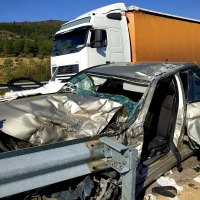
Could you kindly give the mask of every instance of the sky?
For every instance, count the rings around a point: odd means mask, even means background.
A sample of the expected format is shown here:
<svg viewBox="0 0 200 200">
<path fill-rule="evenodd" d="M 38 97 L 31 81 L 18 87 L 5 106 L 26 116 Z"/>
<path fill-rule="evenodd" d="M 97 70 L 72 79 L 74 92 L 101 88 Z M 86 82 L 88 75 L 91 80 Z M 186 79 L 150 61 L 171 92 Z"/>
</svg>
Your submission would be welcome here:
<svg viewBox="0 0 200 200">
<path fill-rule="evenodd" d="M 143 8 L 166 13 L 194 19 L 200 20 L 200 0 L 125 0 L 123 1 L 111 0 L 58 0 L 54 1 L 50 0 L 0 0 L 0 22 L 19 22 L 28 21 L 32 22 L 37 21 L 54 20 L 58 20 L 67 21 L 72 20 L 82 14 L 91 10 L 104 6 L 115 3 L 121 2 L 125 3 L 126 7 L 133 5 Z"/>
</svg>

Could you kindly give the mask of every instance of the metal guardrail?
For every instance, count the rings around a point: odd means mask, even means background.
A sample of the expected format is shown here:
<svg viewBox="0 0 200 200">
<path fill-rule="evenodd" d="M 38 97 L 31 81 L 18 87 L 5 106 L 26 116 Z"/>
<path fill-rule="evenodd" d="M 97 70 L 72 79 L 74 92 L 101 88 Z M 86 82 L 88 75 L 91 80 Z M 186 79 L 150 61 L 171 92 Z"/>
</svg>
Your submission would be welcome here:
<svg viewBox="0 0 200 200">
<path fill-rule="evenodd" d="M 13 85 L 20 86 L 26 88 L 36 88 L 40 86 L 33 82 L 23 82 L 21 83 L 16 83 Z M 5 86 L 7 84 L 3 84 L 1 85 L 0 86 L 0 90 L 2 89 L 6 89 L 9 87 Z M 44 82 L 46 81 L 40 83 L 44 84 L 47 84 L 49 82 Z"/>
<path fill-rule="evenodd" d="M 16 150 L 16 151 L 0 154 L 0 198 L 16 194 L 33 189 L 38 188 L 52 184 L 84 175 L 91 173 L 90 164 L 91 160 L 98 160 L 103 157 L 103 144 L 102 147 L 102 151 L 99 151 L 99 146 L 97 147 L 95 146 L 91 149 L 88 148 L 88 143 L 83 140 L 79 139 L 78 141 L 69 141 L 52 144 L 38 147 L 34 147 L 27 149 Z"/>
<path fill-rule="evenodd" d="M 111 167 L 123 175 L 122 184 L 122 200 L 130 200 L 134 199 L 135 195 L 136 168 L 137 166 L 137 151 L 131 148 L 118 143 L 111 139 L 105 136 L 92 140 L 80 139 L 51 144 L 27 149 L 23 149 L 10 152 L 6 152 L 0 155 L 0 198 L 5 197 L 52 184 L 99 171 L 106 169 Z M 112 164 L 110 164 L 110 160 L 112 160 Z M 101 159 L 105 158 L 104 161 Z"/>
</svg>

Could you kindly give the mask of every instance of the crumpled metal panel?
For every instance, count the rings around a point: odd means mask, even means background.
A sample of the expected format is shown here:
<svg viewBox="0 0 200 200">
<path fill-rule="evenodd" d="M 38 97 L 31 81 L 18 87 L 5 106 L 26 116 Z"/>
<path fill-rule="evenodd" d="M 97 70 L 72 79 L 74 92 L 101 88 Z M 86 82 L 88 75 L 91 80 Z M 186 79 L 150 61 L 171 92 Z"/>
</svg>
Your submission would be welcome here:
<svg viewBox="0 0 200 200">
<path fill-rule="evenodd" d="M 180 142 L 184 139 L 185 127 L 185 116 L 186 104 L 184 96 L 185 95 L 184 91 L 179 75 L 177 75 L 175 76 L 178 89 L 178 102 L 179 100 L 178 106 L 178 110 L 176 119 L 176 123 L 175 125 L 173 141 L 174 143 L 178 148 L 179 149 L 181 149 L 183 145 L 183 142 Z"/>
<path fill-rule="evenodd" d="M 144 68 L 146 69 L 139 71 L 141 72 L 135 72 L 135 78 L 139 78 L 139 76 L 143 77 L 143 79 L 151 82 L 155 79 L 156 76 L 159 76 L 167 72 L 169 72 L 169 70 L 171 70 L 176 67 L 177 67 L 176 65 L 169 63 L 171 64 L 166 63 L 157 64 L 156 66 L 156 64 L 147 68 Z"/>
<path fill-rule="evenodd" d="M 133 63 L 129 62 L 131 63 L 116 63 L 108 65 L 106 65 L 100 66 L 86 70 L 91 73 L 102 73 L 102 71 L 105 75 L 116 76 L 121 76 L 133 79 L 137 79 L 143 81 L 152 82 L 153 79 L 157 76 L 159 76 L 168 72 L 172 71 L 178 67 L 176 66 L 181 66 L 181 63 L 155 63 L 139 63 L 137 64 Z M 114 72 L 113 70 L 113 65 L 115 68 Z"/>
<path fill-rule="evenodd" d="M 199 112 L 200 108 L 200 102 L 194 102 L 196 103 L 191 103 L 187 105 L 187 123 L 186 121 L 187 126 L 188 136 L 199 145 L 200 145 L 200 110 Z"/>
<path fill-rule="evenodd" d="M 4 120 L 2 127 L 3 132 L 19 139 L 30 142 L 34 145 L 40 145 L 60 141 L 97 135 L 103 130 L 115 114 L 117 119 L 122 122 L 127 119 L 127 113 L 122 104 L 110 100 L 78 94 L 68 94 L 62 94 L 43 96 L 39 96 L 16 100 L 6 103 L 0 105 L 1 114 L 0 115 L 0 120 Z"/>
<path fill-rule="evenodd" d="M 133 148 L 137 150 L 138 152 L 138 158 L 140 158 L 142 151 L 144 139 L 144 131 L 143 126 L 145 119 L 147 113 L 156 87 L 158 80 L 156 78 L 143 95 L 142 100 L 143 98 L 143 104 L 141 104 L 141 106 L 142 110 L 138 113 L 137 119 L 134 122 L 128 129 L 126 132 L 129 140 L 129 144 L 131 144 Z"/>
<path fill-rule="evenodd" d="M 24 97 L 36 95 L 41 94 L 50 94 L 58 92 L 65 84 L 58 80 L 54 81 L 50 81 L 46 84 L 41 87 L 37 88 L 38 89 L 34 89 L 19 91 L 14 91 L 6 92 L 5 95 L 0 95 L 0 101 L 10 101 L 16 99 L 20 97 Z"/>
</svg>

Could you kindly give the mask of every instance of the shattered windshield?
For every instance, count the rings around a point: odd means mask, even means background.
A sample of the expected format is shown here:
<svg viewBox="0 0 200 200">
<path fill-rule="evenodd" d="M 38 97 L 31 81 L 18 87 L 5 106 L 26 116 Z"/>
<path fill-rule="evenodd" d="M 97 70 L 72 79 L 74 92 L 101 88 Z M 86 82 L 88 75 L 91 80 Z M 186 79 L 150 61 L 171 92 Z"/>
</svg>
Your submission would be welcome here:
<svg viewBox="0 0 200 200">
<path fill-rule="evenodd" d="M 78 76 L 76 76 L 69 81 L 60 91 L 61 92 L 69 92 L 69 90 L 74 93 L 95 97 L 107 99 L 114 101 L 123 105 L 125 108 L 129 119 L 133 118 L 136 109 L 140 104 L 141 106 L 141 100 L 135 101 L 131 100 L 128 96 L 132 97 L 131 96 L 131 90 L 129 94 L 128 95 L 128 91 L 124 90 L 123 87 L 123 80 L 112 79 L 108 78 L 107 81 L 105 78 L 103 84 L 95 85 L 94 78 L 93 78 L 85 73 L 83 73 Z"/>
<path fill-rule="evenodd" d="M 73 30 L 70 32 L 69 32 L 62 34 L 56 35 L 55 38 L 54 46 L 52 52 L 52 56 L 57 56 L 65 54 L 74 53 L 79 51 L 85 46 L 87 39 L 88 31 L 88 27 L 86 28 L 85 26 L 85 28 Z"/>
</svg>

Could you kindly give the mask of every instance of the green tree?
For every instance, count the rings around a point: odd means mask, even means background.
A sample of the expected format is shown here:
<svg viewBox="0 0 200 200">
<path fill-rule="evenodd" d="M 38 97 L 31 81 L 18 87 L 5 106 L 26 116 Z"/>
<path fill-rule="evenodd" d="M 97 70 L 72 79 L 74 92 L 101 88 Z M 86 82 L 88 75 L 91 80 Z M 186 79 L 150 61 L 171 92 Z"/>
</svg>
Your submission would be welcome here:
<svg viewBox="0 0 200 200">
<path fill-rule="evenodd" d="M 2 40 L 0 40 L 0 56 L 4 55 L 4 50 L 3 45 L 4 47 L 4 41 Z"/>
<path fill-rule="evenodd" d="M 39 49 L 38 54 L 48 56 L 46 55 L 50 55 L 51 52 L 53 47 L 53 42 L 48 40 L 43 41 L 45 42 L 39 42 L 40 46 L 39 44 Z"/>
<path fill-rule="evenodd" d="M 2 53 L 4 51 L 3 48 L 4 41 L 2 40 L 0 40 L 0 52 Z"/>
<path fill-rule="evenodd" d="M 7 55 L 12 54 L 12 42 L 8 40 L 4 42 L 3 46 L 4 54 Z"/>
<path fill-rule="evenodd" d="M 24 45 L 24 40 L 20 39 L 21 40 L 15 40 L 13 43 L 13 52 L 17 57 L 18 55 L 23 53 Z"/>
<path fill-rule="evenodd" d="M 29 54 L 33 54 L 35 56 L 37 53 L 37 45 L 34 41 L 26 40 L 25 42 L 23 52 L 24 50 L 24 54 L 28 55 Z"/>
</svg>

